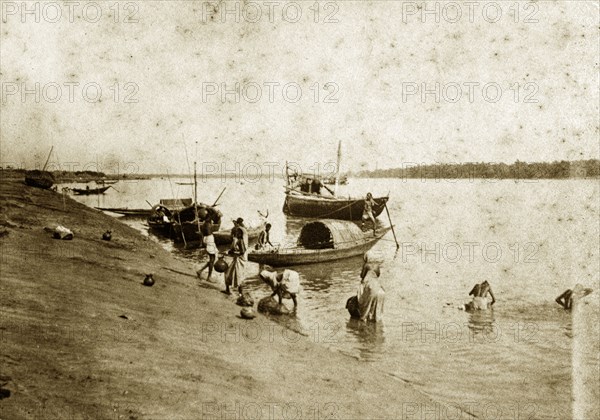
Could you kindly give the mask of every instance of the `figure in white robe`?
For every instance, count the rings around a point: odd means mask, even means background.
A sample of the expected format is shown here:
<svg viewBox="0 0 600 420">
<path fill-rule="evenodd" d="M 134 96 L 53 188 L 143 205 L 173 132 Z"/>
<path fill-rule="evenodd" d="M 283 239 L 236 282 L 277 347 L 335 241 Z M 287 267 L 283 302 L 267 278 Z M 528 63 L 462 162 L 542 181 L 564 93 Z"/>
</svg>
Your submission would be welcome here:
<svg viewBox="0 0 600 420">
<path fill-rule="evenodd" d="M 365 253 L 363 267 L 361 273 L 361 280 L 357 292 L 358 311 L 362 321 L 370 321 L 374 322 L 381 321 L 383 317 L 383 310 L 384 306 L 385 292 L 379 281 L 380 271 L 379 265 L 373 261 L 373 256 L 369 253 Z"/>
</svg>

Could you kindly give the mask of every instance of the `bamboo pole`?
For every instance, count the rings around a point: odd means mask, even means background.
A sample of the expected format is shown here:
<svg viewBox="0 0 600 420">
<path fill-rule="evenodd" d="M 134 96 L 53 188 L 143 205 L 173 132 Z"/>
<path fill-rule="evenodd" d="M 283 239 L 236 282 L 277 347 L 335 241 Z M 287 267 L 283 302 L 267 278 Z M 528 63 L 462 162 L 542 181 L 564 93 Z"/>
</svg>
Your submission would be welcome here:
<svg viewBox="0 0 600 420">
<path fill-rule="evenodd" d="M 387 206 L 387 202 L 385 202 L 384 205 L 390 224 L 393 235 L 397 248 L 398 250 L 400 246 L 396 237 L 393 222 L 392 222 L 389 210 Z"/>
<path fill-rule="evenodd" d="M 216 206 L 219 200 L 223 194 L 226 188 L 225 186 L 222 191 L 214 202 L 212 206 L 212 207 Z"/>
</svg>

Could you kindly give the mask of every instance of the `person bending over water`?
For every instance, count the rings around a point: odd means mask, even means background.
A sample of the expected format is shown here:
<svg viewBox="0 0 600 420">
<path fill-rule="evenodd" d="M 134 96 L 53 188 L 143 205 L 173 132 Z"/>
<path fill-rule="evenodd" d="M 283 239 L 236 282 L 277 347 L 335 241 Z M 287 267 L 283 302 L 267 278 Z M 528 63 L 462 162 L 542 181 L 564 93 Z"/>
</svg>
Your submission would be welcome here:
<svg viewBox="0 0 600 420">
<path fill-rule="evenodd" d="M 566 310 L 571 310 L 574 302 L 574 299 L 578 299 L 586 296 L 593 292 L 593 289 L 587 288 L 583 288 L 582 284 L 576 284 L 573 289 L 568 289 L 555 299 L 556 302 L 562 306 Z"/>
<path fill-rule="evenodd" d="M 269 285 L 273 292 L 271 297 L 277 296 L 279 304 L 282 305 L 282 299 L 292 299 L 295 309 L 297 306 L 297 301 L 296 297 L 300 290 L 300 283 L 299 274 L 295 271 L 286 269 L 281 273 L 273 272 L 266 270 L 262 270 L 260 273 L 260 278 Z"/>
<path fill-rule="evenodd" d="M 476 284 L 468 294 L 473 297 L 472 301 L 464 305 L 464 309 L 467 311 L 482 310 L 492 309 L 492 306 L 496 301 L 490 285 L 487 280 L 479 284 Z M 489 302 L 487 295 L 489 295 L 491 299 Z"/>
</svg>

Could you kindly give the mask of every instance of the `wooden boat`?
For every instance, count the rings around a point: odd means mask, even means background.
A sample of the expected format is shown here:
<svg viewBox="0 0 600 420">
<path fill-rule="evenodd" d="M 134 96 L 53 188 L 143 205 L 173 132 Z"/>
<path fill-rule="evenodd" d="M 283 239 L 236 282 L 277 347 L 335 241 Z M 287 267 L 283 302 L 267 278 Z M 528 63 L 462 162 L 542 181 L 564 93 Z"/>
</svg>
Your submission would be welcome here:
<svg viewBox="0 0 600 420">
<path fill-rule="evenodd" d="M 184 199 L 161 199 L 157 205 L 153 206 L 147 219 L 148 227 L 156 233 L 166 236 L 173 236 L 173 230 L 174 214 L 182 209 L 186 208 L 192 204 L 192 198 L 186 198 Z"/>
<path fill-rule="evenodd" d="M 339 177 L 339 182 L 337 177 L 336 176 L 328 177 L 324 179 L 323 178 L 323 183 L 327 185 L 335 185 L 337 180 L 338 185 L 347 185 L 348 183 L 348 177 L 345 175 Z"/>
<path fill-rule="evenodd" d="M 97 209 L 102 211 L 114 213 L 132 217 L 149 217 L 152 213 L 152 209 L 141 209 L 119 208 L 114 208 L 94 207 Z"/>
<path fill-rule="evenodd" d="M 55 181 L 53 174 L 45 170 L 47 166 L 53 150 L 53 146 L 52 146 L 46 161 L 42 170 L 32 170 L 26 171 L 25 176 L 25 183 L 30 186 L 45 189 L 50 189 L 53 185 Z"/>
<path fill-rule="evenodd" d="M 201 203 L 191 205 L 173 213 L 172 222 L 172 228 L 173 238 L 175 241 L 193 244 L 200 243 L 201 239 L 201 235 L 199 229 L 202 224 L 207 218 L 211 218 L 213 222 L 213 226 L 216 231 L 220 229 L 222 214 L 216 207 Z"/>
<path fill-rule="evenodd" d="M 176 185 L 194 185 L 194 182 L 175 182 Z"/>
<path fill-rule="evenodd" d="M 286 163 L 286 195 L 283 207 L 283 211 L 286 215 L 301 217 L 336 219 L 355 221 L 362 219 L 365 202 L 365 198 L 344 198 L 337 196 L 337 185 L 336 180 L 342 181 L 340 174 L 342 151 L 342 145 L 341 140 L 338 145 L 336 174 L 332 177 L 335 185 L 333 190 L 329 189 L 324 183 L 313 176 L 303 176 L 297 172 L 291 173 Z M 373 210 L 374 217 L 378 217 L 384 209 L 389 198 L 388 196 L 374 198 L 375 204 Z M 321 187 L 327 190 L 331 195 L 321 195 Z"/>
<path fill-rule="evenodd" d="M 50 172 L 42 170 L 30 170 L 25 173 L 25 183 L 30 186 L 45 189 L 50 189 L 53 185 L 55 181 L 54 176 Z"/>
<path fill-rule="evenodd" d="M 88 188 L 84 189 L 72 188 L 73 193 L 76 195 L 92 195 L 105 194 L 103 193 L 111 187 L 109 186 L 105 186 L 107 187 L 93 188 Z"/>
<path fill-rule="evenodd" d="M 347 221 L 324 219 L 305 224 L 302 228 L 297 242 L 297 246 L 292 248 L 282 248 L 274 250 L 261 250 L 249 252 L 248 259 L 259 264 L 267 264 L 274 267 L 289 266 L 318 263 L 353 257 L 363 254 L 375 245 L 392 227 L 382 228 L 374 236 L 372 231 L 364 232 L 354 223 Z"/>
<path fill-rule="evenodd" d="M 227 230 L 220 230 L 213 233 L 215 240 L 216 245 L 227 245 L 232 243 L 231 229 Z M 264 224 L 257 227 L 253 227 L 247 228 L 249 244 L 257 241 L 260 234 L 264 228 Z"/>
<path fill-rule="evenodd" d="M 119 182 L 118 180 L 95 180 L 95 183 L 99 185 L 111 185 L 115 184 Z"/>
<path fill-rule="evenodd" d="M 361 220 L 363 213 L 365 200 L 362 198 L 353 198 L 327 197 L 319 195 L 305 193 L 294 190 L 288 189 L 286 195 L 283 208 L 283 212 L 288 215 L 301 217 L 339 219 L 343 220 L 356 221 Z M 373 198 L 376 204 L 373 208 L 373 215 L 376 217 L 382 213 L 389 198 L 388 196 Z"/>
</svg>

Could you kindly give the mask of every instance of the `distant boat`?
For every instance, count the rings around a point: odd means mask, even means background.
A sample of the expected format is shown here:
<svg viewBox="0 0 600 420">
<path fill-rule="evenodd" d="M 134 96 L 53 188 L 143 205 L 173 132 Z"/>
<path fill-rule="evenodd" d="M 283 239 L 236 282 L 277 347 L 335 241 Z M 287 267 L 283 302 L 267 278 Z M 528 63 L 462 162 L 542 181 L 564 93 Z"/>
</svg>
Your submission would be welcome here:
<svg viewBox="0 0 600 420">
<path fill-rule="evenodd" d="M 76 195 L 96 195 L 103 194 L 112 186 L 105 186 L 107 187 L 93 188 L 88 188 L 84 189 L 72 188 L 73 193 Z"/>
<path fill-rule="evenodd" d="M 175 182 L 175 184 L 180 185 L 194 185 L 194 182 Z"/>
<path fill-rule="evenodd" d="M 365 233 L 355 224 L 349 221 L 324 219 L 319 221 L 309 222 L 303 226 L 298 239 L 296 247 L 271 250 L 267 249 L 249 252 L 247 260 L 261 264 L 267 264 L 274 267 L 302 265 L 332 261 L 361 255 L 372 248 L 392 227 L 381 228 L 375 236 L 371 231 Z"/>
<path fill-rule="evenodd" d="M 115 184 L 119 182 L 119 180 L 95 180 L 95 183 L 99 185 L 111 185 Z"/>
<path fill-rule="evenodd" d="M 333 176 L 334 177 L 328 177 L 324 179 L 323 178 L 323 183 L 327 185 L 335 185 L 337 180 L 337 177 Z M 348 179 L 347 175 L 339 176 L 339 180 L 338 185 L 347 185 L 348 183 Z"/>
</svg>

